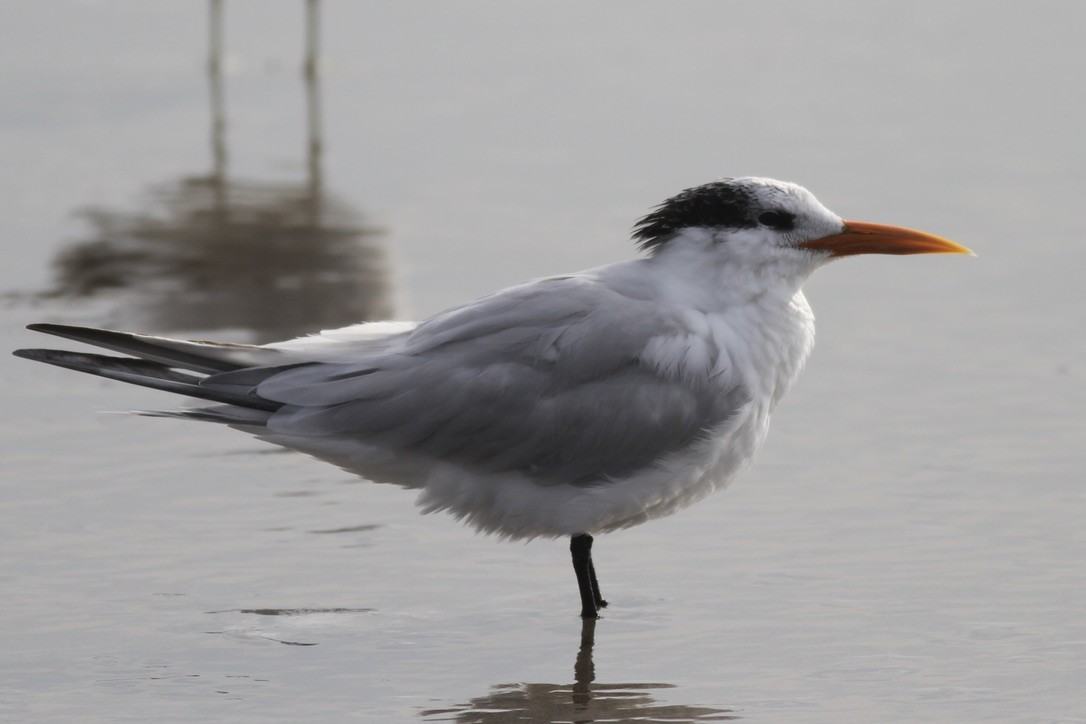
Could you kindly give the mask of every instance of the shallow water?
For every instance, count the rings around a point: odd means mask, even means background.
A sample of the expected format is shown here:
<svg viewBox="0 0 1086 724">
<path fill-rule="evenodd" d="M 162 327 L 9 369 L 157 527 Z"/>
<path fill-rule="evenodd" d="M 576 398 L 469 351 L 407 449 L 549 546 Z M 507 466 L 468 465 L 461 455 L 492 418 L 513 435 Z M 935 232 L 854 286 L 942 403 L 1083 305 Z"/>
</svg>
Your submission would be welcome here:
<svg viewBox="0 0 1086 724">
<path fill-rule="evenodd" d="M 831 265 L 807 285 L 819 322 L 819 345 L 804 377 L 780 407 L 759 462 L 729 490 L 673 517 L 597 540 L 596 560 L 610 607 L 596 626 L 582 629 L 564 542 L 496 543 L 440 516 L 416 516 L 410 492 L 363 482 L 331 467 L 215 427 L 100 412 L 167 405 L 159 395 L 2 356 L 0 544 L 0 718 L 14 721 L 127 720 L 616 721 L 1083 721 L 1086 717 L 1085 533 L 1086 317 L 1081 298 L 1086 102 L 1078 89 L 1086 67 L 1078 36 L 1086 11 L 1072 1 L 1013 6 L 982 3 L 683 3 L 508 4 L 322 3 L 321 73 L 306 83 L 301 3 L 227 3 L 221 75 L 208 74 L 208 7 L 190 2 L 9 5 L 0 10 L 1 93 L 2 348 L 44 344 L 21 326 L 34 320 L 81 323 L 208 338 L 263 341 L 364 318 L 418 318 L 515 281 L 630 257 L 629 225 L 675 190 L 722 175 L 759 174 L 798 180 L 844 217 L 915 226 L 972 246 L 979 258 L 862 258 Z"/>
</svg>

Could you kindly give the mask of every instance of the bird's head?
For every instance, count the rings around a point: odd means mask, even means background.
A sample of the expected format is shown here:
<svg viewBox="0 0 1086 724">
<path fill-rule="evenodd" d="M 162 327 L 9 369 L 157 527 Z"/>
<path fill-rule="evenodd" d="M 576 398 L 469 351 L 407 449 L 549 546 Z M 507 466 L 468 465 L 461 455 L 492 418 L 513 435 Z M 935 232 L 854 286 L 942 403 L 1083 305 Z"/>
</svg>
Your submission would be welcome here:
<svg viewBox="0 0 1086 724">
<path fill-rule="evenodd" d="M 716 181 L 685 190 L 664 202 L 637 223 L 633 233 L 641 248 L 655 255 L 677 245 L 712 252 L 714 256 L 754 267 L 777 266 L 794 267 L 799 274 L 813 269 L 831 258 L 860 254 L 973 253 L 961 245 L 924 232 L 878 224 L 843 220 L 824 206 L 806 189 L 795 184 L 764 178 L 744 177 Z"/>
</svg>

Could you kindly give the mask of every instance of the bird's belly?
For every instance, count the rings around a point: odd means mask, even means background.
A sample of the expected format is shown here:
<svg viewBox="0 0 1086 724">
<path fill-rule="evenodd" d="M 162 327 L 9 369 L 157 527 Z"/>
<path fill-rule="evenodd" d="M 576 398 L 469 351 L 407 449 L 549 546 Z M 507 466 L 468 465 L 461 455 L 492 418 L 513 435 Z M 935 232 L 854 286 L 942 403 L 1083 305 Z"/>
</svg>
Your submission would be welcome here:
<svg viewBox="0 0 1086 724">
<path fill-rule="evenodd" d="M 520 473 L 472 474 L 457 465 L 439 464 L 430 471 L 417 500 L 424 512 L 444 510 L 479 530 L 506 538 L 554 537 L 612 531 L 677 512 L 717 490 L 723 489 L 750 462 L 765 436 L 768 424 L 768 411 L 749 403 L 703 438 L 628 476 L 591 485 L 541 484 Z"/>
<path fill-rule="evenodd" d="M 645 521 L 673 514 L 715 492 L 726 488 L 739 473 L 749 465 L 768 432 L 768 410 L 761 410 L 750 404 L 731 419 L 714 430 L 705 438 L 651 469 L 622 482 L 622 492 L 615 497 L 623 498 L 621 507 L 616 506 L 609 519 L 593 530 L 604 532 L 629 527 Z"/>
</svg>

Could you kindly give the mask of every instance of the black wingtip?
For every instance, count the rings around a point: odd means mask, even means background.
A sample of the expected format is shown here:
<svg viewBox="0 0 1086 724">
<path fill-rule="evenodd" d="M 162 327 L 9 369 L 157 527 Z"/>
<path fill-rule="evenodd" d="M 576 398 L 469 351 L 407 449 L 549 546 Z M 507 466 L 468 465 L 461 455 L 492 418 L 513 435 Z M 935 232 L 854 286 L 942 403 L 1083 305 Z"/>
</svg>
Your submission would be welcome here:
<svg viewBox="0 0 1086 724">
<path fill-rule="evenodd" d="M 127 383 L 232 405 L 271 412 L 278 410 L 283 404 L 248 393 L 243 394 L 201 386 L 202 377 L 174 369 L 166 365 L 150 360 L 47 349 L 21 349 L 13 352 L 16 356 Z"/>
<path fill-rule="evenodd" d="M 67 366 L 65 363 L 65 355 L 70 355 L 74 353 L 66 353 L 62 351 L 49 349 L 24 348 L 15 350 L 11 353 L 15 356 L 34 361 L 61 366 Z"/>
<path fill-rule="evenodd" d="M 50 323 L 31 323 L 26 326 L 27 330 L 48 333 L 52 333 L 52 332 L 66 327 L 66 325 L 62 325 Z"/>
<path fill-rule="evenodd" d="M 247 361 L 238 361 L 231 353 L 259 349 L 243 345 L 229 345 L 168 339 L 135 333 L 89 327 L 48 323 L 36 323 L 27 326 L 29 330 L 43 333 L 149 360 L 206 374 L 236 370 L 249 365 Z"/>
<path fill-rule="evenodd" d="M 26 326 L 27 330 L 60 336 L 68 336 L 74 333 L 83 333 L 87 332 L 102 333 L 107 333 L 112 331 L 98 328 L 54 323 L 31 323 Z"/>
</svg>

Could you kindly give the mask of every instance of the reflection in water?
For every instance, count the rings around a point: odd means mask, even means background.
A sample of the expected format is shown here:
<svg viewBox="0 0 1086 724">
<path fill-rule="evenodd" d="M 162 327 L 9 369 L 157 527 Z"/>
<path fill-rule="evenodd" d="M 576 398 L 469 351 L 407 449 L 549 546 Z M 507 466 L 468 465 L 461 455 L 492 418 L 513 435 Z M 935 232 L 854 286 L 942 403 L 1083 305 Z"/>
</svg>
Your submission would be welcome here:
<svg viewBox="0 0 1086 724">
<path fill-rule="evenodd" d="M 235 182 L 228 184 L 214 177 L 187 179 L 153 193 L 151 208 L 165 210 L 163 215 L 150 211 L 135 214 L 97 209 L 82 212 L 94 232 L 91 238 L 64 249 L 55 260 L 55 296 L 88 297 L 123 291 L 136 297 L 118 305 L 122 326 L 147 330 L 253 329 L 255 343 L 288 338 L 325 327 L 392 316 L 383 250 L 365 241 L 373 234 L 345 207 L 324 196 L 318 202 L 304 190 L 267 183 Z"/>
<path fill-rule="evenodd" d="M 574 684 L 531 683 L 494 686 L 490 695 L 473 699 L 468 704 L 444 709 L 422 711 L 421 716 L 430 721 L 452 721 L 465 723 L 496 724 L 514 721 L 579 722 L 654 721 L 728 721 L 742 718 L 732 710 L 657 703 L 651 694 L 653 690 L 675 688 L 671 684 L 651 683 L 608 684 L 595 683 L 595 669 L 593 659 L 595 620 L 587 619 L 582 622 L 581 643 L 574 666 Z"/>
<path fill-rule="evenodd" d="M 307 179 L 300 184 L 228 179 L 225 108 L 222 68 L 222 1 L 211 0 L 210 76 L 212 173 L 154 187 L 138 212 L 92 209 L 80 213 L 92 230 L 88 239 L 69 245 L 54 259 L 55 283 L 48 296 L 84 298 L 123 294 L 112 322 L 125 327 L 160 331 L 226 329 L 252 330 L 254 343 L 285 339 L 321 328 L 392 317 L 386 257 L 377 242 L 380 232 L 366 224 L 359 214 L 324 191 L 317 57 L 317 0 L 307 2 L 305 81 L 307 104 Z"/>
</svg>

